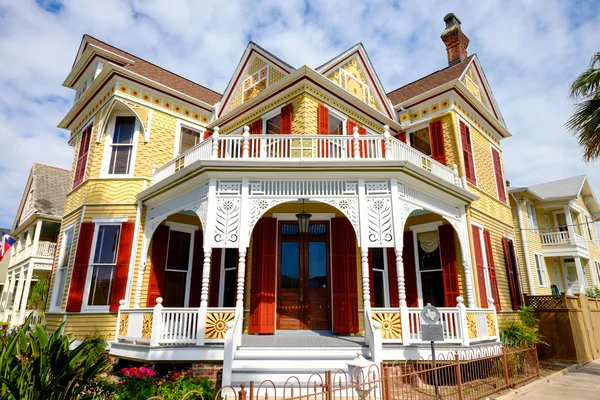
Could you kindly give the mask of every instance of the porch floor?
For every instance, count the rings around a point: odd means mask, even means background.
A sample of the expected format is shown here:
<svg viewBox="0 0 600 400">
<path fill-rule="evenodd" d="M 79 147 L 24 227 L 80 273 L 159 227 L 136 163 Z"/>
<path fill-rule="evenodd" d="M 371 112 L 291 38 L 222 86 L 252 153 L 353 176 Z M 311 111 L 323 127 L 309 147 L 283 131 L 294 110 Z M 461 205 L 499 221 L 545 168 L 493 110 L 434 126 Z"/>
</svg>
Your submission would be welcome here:
<svg viewBox="0 0 600 400">
<path fill-rule="evenodd" d="M 365 342 L 364 337 L 352 336 L 346 336 L 320 335 L 312 333 L 308 333 L 305 335 L 300 334 L 254 335 L 242 335 L 242 347 L 256 347 L 303 348 L 346 348 L 353 347 L 360 348 L 365 346 Z"/>
</svg>

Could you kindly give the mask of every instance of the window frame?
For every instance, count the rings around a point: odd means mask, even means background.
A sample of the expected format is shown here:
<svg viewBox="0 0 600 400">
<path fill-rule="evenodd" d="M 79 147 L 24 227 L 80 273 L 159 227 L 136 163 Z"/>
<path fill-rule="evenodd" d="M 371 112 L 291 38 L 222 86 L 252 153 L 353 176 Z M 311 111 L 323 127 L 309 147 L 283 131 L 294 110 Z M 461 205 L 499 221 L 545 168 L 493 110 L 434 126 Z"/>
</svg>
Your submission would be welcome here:
<svg viewBox="0 0 600 400">
<path fill-rule="evenodd" d="M 76 223 L 72 223 L 65 227 L 62 234 L 60 247 L 60 251 L 56 266 L 56 270 L 54 277 L 50 307 L 50 311 L 58 312 L 61 310 L 65 295 L 65 288 L 67 288 L 67 277 L 72 253 L 75 246 L 73 246 Z M 61 292 L 58 291 L 59 281 L 57 278 L 58 272 L 64 272 L 65 280 Z M 71 245 L 69 254 L 65 254 L 65 246 L 68 233 L 72 233 L 71 240 Z M 59 305 L 55 305 L 59 295 L 61 296 L 61 302 Z M 67 263 L 65 267 L 61 268 L 64 261 L 67 256 Z"/>
<path fill-rule="evenodd" d="M 539 234 L 539 226 L 536 213 L 535 206 L 532 202 L 526 200 L 525 204 L 529 230 L 530 230 L 538 234 Z M 531 211 L 530 213 L 530 209 L 531 207 Z"/>
<path fill-rule="evenodd" d="M 477 222 L 471 221 L 472 225 L 478 228 L 479 234 L 478 232 L 480 243 L 480 250 L 481 252 L 484 271 L 484 277 L 486 293 L 486 299 L 494 298 L 493 294 L 491 281 L 490 270 L 489 261 L 488 263 L 487 247 L 484 232 L 485 227 L 481 224 Z"/>
<path fill-rule="evenodd" d="M 220 268 L 219 286 L 218 307 L 224 307 L 225 281 L 225 275 L 226 271 L 235 270 L 237 277 L 237 272 L 239 260 L 239 253 L 237 248 L 223 248 L 221 253 Z M 237 255 L 235 264 L 233 268 L 225 268 L 226 262 L 225 264 L 228 249 L 229 250 Z M 237 302 L 237 278 L 234 282 L 234 285 L 236 296 L 234 296 L 234 305 L 228 307 L 235 307 L 235 303 Z"/>
<path fill-rule="evenodd" d="M 169 238 L 167 248 L 167 258 L 165 264 L 165 278 L 167 271 L 172 272 L 186 273 L 186 284 L 184 302 L 184 307 L 189 307 L 189 298 L 191 287 L 191 279 L 193 264 L 193 257 L 194 247 L 195 233 L 198 228 L 197 226 L 169 221 L 165 223 L 169 228 Z M 188 268 L 185 272 L 182 270 L 176 270 L 168 269 L 168 251 L 170 243 L 170 235 L 171 231 L 176 231 L 190 234 L 190 246 L 188 260 Z"/>
<path fill-rule="evenodd" d="M 204 140 L 204 136 L 206 132 L 206 128 L 201 126 L 195 125 L 179 119 L 177 121 L 175 139 L 173 151 L 173 159 L 179 157 L 182 153 L 179 151 L 181 143 L 181 131 L 182 127 L 185 128 L 196 131 L 200 133 L 200 140 L 198 144 L 202 143 L 205 139 Z"/>
<path fill-rule="evenodd" d="M 134 113 L 125 111 L 117 111 L 112 114 L 106 129 L 105 142 L 101 169 L 100 178 L 126 178 L 134 176 L 138 143 L 141 128 L 139 118 Z M 118 117 L 133 117 L 135 122 L 132 143 L 132 153 L 129 162 L 129 172 L 126 174 L 109 174 L 114 133 L 116 125 L 116 121 Z"/>
<path fill-rule="evenodd" d="M 600 261 L 594 260 L 594 263 L 596 276 L 594 280 L 595 282 L 594 286 L 600 286 Z"/>
<path fill-rule="evenodd" d="M 412 134 L 424 129 L 427 129 L 430 140 L 429 144 L 430 146 L 430 154 L 431 152 L 431 133 L 429 128 L 429 124 L 433 121 L 429 121 L 428 123 L 421 127 L 416 127 L 415 129 L 406 132 L 406 136 L 407 140 L 406 144 L 413 149 L 426 156 L 432 158 L 431 154 L 428 155 L 419 151 L 417 148 L 413 147 Z"/>
<path fill-rule="evenodd" d="M 81 311 L 90 312 L 106 312 L 110 310 L 110 297 L 112 290 L 112 286 L 114 279 L 114 270 L 116 266 L 118 258 L 118 254 L 120 247 L 120 242 L 122 231 L 122 223 L 127 221 L 127 217 L 115 218 L 103 218 L 93 219 L 94 227 L 94 231 L 92 243 L 90 250 L 90 255 L 88 261 L 85 286 L 84 285 L 83 299 Z M 119 225 L 119 237 L 114 266 L 113 273 L 111 280 L 111 289 L 109 293 L 109 304 L 105 305 L 89 305 L 92 278 L 94 266 L 94 260 L 99 230 L 101 226 L 115 226 Z"/>
<path fill-rule="evenodd" d="M 387 248 L 379 248 L 382 252 L 383 268 L 376 268 L 373 262 L 371 263 L 373 276 L 375 275 L 375 271 L 379 271 L 383 273 L 383 288 L 384 306 L 380 308 L 390 308 L 390 295 L 389 288 L 390 290 L 389 279 L 389 264 L 387 255 Z M 373 289 L 375 292 L 375 281 L 373 278 Z M 372 292 L 371 297 L 375 296 Z M 381 307 L 374 306 L 374 308 L 379 308 Z M 374 248 L 371 250 L 375 250 L 376 248 Z"/>
<path fill-rule="evenodd" d="M 418 245 L 418 233 L 423 233 L 432 231 L 436 231 L 439 237 L 439 226 L 443 225 L 443 221 L 436 221 L 428 223 L 410 226 L 409 230 L 412 232 L 413 236 L 414 250 L 413 248 L 414 255 L 415 265 L 414 265 L 417 283 L 417 287 L 418 303 L 419 307 L 423 307 L 423 292 L 422 285 L 421 272 L 418 260 L 419 260 Z M 442 271 L 441 252 L 440 248 L 440 271 Z M 431 271 L 437 271 L 439 270 L 428 270 Z"/>
<path fill-rule="evenodd" d="M 545 288 L 549 287 L 549 283 L 547 279 L 547 271 L 543 254 L 538 252 L 534 252 L 534 259 L 536 271 L 536 275 L 538 282 L 539 286 Z"/>
</svg>

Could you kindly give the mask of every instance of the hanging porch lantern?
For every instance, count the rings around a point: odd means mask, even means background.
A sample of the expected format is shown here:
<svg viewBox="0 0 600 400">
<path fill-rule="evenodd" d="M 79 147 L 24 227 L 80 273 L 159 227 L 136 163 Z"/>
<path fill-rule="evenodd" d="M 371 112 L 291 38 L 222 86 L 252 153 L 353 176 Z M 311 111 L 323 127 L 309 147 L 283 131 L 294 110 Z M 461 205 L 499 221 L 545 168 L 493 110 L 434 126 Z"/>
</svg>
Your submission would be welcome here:
<svg viewBox="0 0 600 400">
<path fill-rule="evenodd" d="M 297 214 L 296 215 L 298 223 L 299 233 L 302 234 L 307 234 L 309 231 L 310 219 L 312 215 L 304 211 L 304 202 L 305 200 L 303 198 L 303 209 L 301 213 Z"/>
</svg>

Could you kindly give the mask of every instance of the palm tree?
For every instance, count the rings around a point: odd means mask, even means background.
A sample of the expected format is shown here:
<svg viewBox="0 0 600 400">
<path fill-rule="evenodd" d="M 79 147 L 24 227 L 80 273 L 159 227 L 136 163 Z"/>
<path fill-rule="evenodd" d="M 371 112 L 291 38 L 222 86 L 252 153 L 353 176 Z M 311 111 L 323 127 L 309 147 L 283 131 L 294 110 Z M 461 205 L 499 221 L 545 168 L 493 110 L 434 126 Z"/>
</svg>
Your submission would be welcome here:
<svg viewBox="0 0 600 400">
<path fill-rule="evenodd" d="M 574 113 L 571 118 L 567 121 L 566 126 L 578 139 L 579 144 L 583 147 L 584 151 L 583 158 L 586 162 L 594 161 L 600 159 L 600 52 L 598 52 L 592 57 L 589 68 L 576 78 L 572 84 L 570 90 L 570 97 L 579 102 L 574 105 Z"/>
</svg>

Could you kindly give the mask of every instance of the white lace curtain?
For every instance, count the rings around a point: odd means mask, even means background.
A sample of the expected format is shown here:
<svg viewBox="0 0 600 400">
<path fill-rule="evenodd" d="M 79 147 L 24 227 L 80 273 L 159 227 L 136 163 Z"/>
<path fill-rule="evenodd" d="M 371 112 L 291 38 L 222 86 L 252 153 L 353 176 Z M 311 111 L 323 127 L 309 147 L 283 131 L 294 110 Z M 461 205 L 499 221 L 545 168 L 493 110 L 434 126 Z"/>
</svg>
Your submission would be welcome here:
<svg viewBox="0 0 600 400">
<path fill-rule="evenodd" d="M 417 238 L 421 249 L 427 253 L 431 253 L 435 251 L 439 246 L 439 236 L 437 231 L 431 231 L 429 232 L 417 233 Z"/>
</svg>

